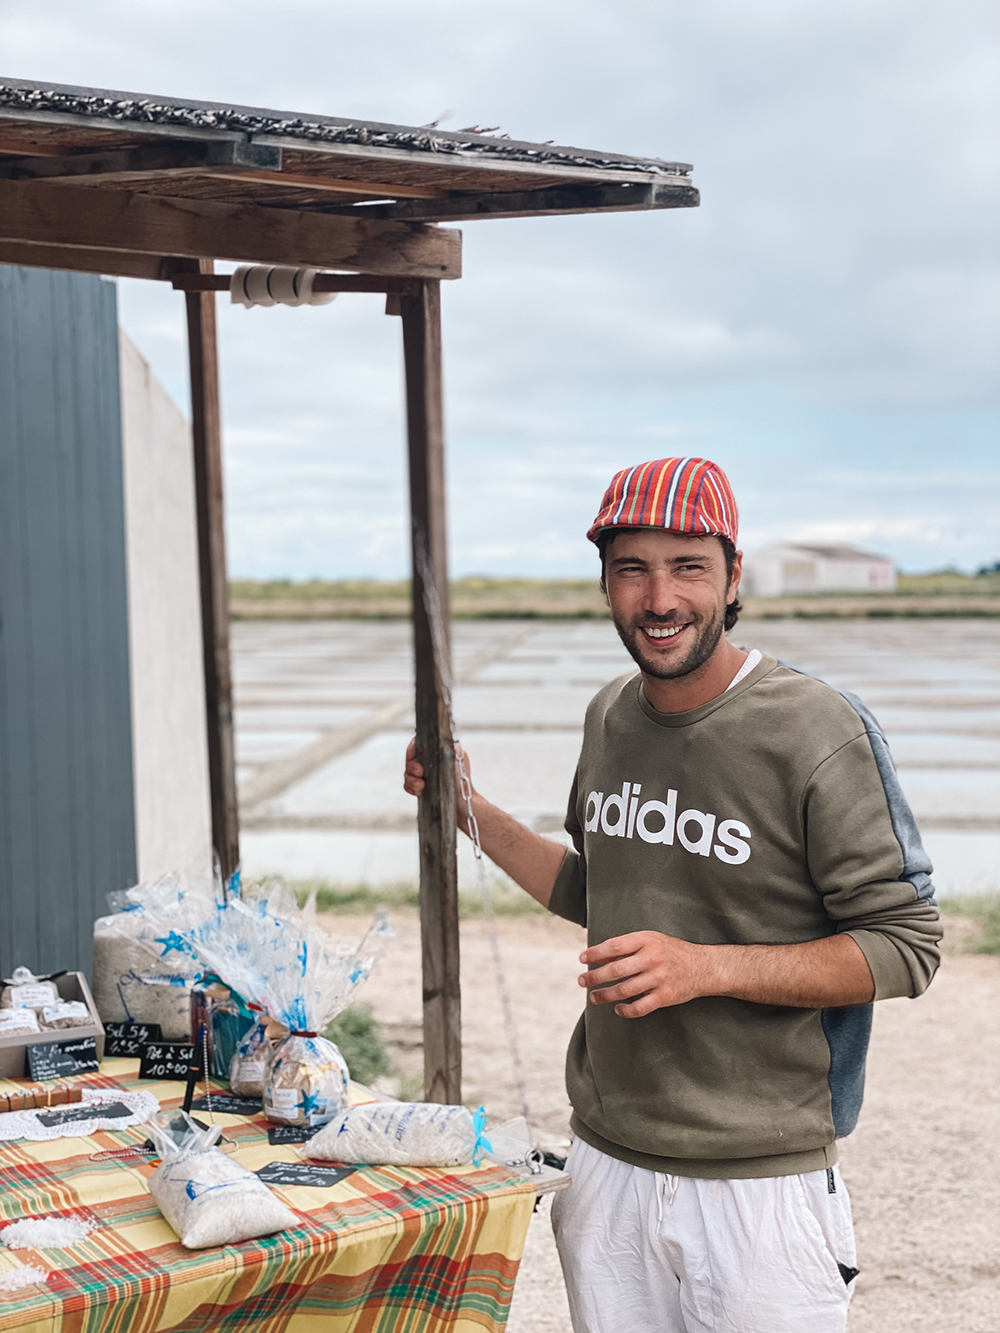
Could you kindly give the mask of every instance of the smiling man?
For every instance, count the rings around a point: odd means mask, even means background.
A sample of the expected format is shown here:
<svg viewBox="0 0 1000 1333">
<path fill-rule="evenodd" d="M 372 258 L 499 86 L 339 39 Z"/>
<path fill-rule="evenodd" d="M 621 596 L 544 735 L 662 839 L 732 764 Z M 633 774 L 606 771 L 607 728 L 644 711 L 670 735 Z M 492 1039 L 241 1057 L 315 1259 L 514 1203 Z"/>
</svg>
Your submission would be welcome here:
<svg viewBox="0 0 1000 1333">
<path fill-rule="evenodd" d="M 475 791 L 472 802 L 485 852 L 549 910 L 586 926 L 589 946 L 581 956 L 588 1003 L 570 1043 L 566 1075 L 575 1137 L 568 1164 L 574 1183 L 553 1202 L 553 1219 L 576 1333 L 843 1333 L 856 1264 L 849 1200 L 838 1168 L 835 1140 L 853 1129 L 860 1111 L 872 1000 L 922 993 L 936 970 L 940 930 L 926 858 L 879 726 L 859 700 L 725 637 L 738 618 L 737 507 L 722 469 L 704 459 L 665 459 L 626 469 L 614 478 L 588 536 L 601 551 L 602 579 L 617 631 L 639 668 L 602 689 L 590 705 L 566 823 L 570 850 L 531 832 Z M 404 784 L 415 795 L 423 789 L 422 768 L 411 745 Z"/>
</svg>

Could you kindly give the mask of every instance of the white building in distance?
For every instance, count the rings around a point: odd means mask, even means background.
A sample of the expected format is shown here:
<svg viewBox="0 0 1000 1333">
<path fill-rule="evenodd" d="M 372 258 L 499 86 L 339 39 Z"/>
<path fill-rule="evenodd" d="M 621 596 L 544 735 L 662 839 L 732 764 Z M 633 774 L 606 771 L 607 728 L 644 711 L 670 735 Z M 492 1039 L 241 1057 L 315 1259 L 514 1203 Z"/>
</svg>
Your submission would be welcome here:
<svg viewBox="0 0 1000 1333">
<path fill-rule="evenodd" d="M 846 545 L 813 543 L 779 543 L 745 557 L 742 590 L 747 595 L 772 596 L 849 592 L 892 592 L 897 586 L 896 570 L 890 558 Z"/>
</svg>

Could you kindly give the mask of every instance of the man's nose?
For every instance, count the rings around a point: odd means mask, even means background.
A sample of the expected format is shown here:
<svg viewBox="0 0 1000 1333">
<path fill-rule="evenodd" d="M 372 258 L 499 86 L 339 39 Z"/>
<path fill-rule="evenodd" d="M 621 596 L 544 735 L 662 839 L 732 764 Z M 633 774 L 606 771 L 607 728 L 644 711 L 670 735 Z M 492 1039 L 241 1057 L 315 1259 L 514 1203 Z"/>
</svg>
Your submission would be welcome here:
<svg viewBox="0 0 1000 1333">
<path fill-rule="evenodd" d="M 650 573 L 648 580 L 644 600 L 646 610 L 655 615 L 662 616 L 668 615 L 677 609 L 678 601 L 676 587 L 672 576 L 668 571 Z"/>
</svg>

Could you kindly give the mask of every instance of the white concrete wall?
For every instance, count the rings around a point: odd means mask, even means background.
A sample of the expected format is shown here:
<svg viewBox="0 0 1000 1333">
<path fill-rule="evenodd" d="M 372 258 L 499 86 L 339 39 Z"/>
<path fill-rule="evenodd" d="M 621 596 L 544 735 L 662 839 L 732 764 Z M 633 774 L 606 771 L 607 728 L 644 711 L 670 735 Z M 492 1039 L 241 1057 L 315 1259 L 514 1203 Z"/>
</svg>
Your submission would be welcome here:
<svg viewBox="0 0 1000 1333">
<path fill-rule="evenodd" d="M 203 872 L 211 866 L 211 824 L 203 676 L 194 481 L 190 427 L 130 340 L 120 333 L 120 356 L 128 585 L 137 864 L 140 879 L 148 880 L 174 870 Z"/>
<path fill-rule="evenodd" d="M 764 596 L 797 595 L 826 592 L 892 591 L 897 583 L 895 568 L 890 560 L 859 555 L 857 559 L 831 558 L 788 544 L 782 544 L 761 550 L 745 557 L 743 591 L 749 595 Z"/>
</svg>

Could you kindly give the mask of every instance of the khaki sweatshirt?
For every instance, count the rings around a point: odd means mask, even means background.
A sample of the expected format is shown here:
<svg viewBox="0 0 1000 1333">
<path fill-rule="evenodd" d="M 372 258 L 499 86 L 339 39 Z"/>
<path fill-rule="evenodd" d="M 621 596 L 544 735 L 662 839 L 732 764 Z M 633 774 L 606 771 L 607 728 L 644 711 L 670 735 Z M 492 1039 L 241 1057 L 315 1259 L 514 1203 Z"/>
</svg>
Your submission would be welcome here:
<svg viewBox="0 0 1000 1333">
<path fill-rule="evenodd" d="M 863 951 L 875 980 L 875 999 L 921 994 L 937 969 L 940 928 L 926 857 L 879 725 L 859 700 L 765 656 L 741 682 L 708 703 L 684 713 L 662 715 L 647 704 L 637 673 L 604 687 L 588 708 L 584 740 L 565 825 L 573 840 L 556 881 L 549 909 L 586 927 L 590 945 L 634 931 L 653 930 L 701 944 L 784 944 L 849 932 Z M 653 1170 L 703 1178 L 771 1177 L 819 1169 L 836 1161 L 835 1139 L 853 1130 L 861 1104 L 872 1005 L 816 1010 L 759 1004 L 726 997 L 704 997 L 632 1020 L 616 1016 L 613 1006 L 587 1005 L 571 1040 L 566 1067 L 574 1130 L 591 1145 L 621 1160 Z"/>
</svg>

